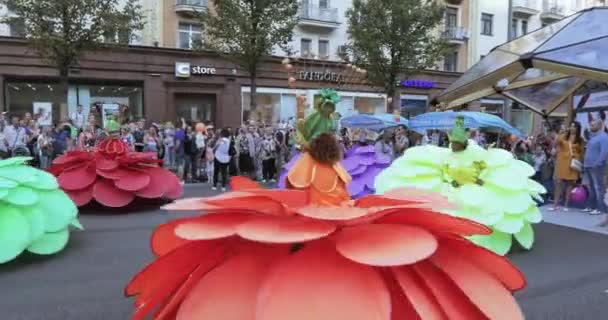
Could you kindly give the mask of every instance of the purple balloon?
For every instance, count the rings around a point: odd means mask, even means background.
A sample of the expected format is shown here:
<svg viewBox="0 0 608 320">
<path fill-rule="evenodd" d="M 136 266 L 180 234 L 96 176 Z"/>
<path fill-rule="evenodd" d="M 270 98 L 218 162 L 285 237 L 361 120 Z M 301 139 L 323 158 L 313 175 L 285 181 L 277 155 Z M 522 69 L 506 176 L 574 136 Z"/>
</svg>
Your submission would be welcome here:
<svg viewBox="0 0 608 320">
<path fill-rule="evenodd" d="M 588 193 L 585 187 L 581 185 L 575 187 L 572 191 L 570 195 L 570 202 L 574 204 L 579 204 L 583 203 L 587 200 L 588 196 Z"/>
</svg>

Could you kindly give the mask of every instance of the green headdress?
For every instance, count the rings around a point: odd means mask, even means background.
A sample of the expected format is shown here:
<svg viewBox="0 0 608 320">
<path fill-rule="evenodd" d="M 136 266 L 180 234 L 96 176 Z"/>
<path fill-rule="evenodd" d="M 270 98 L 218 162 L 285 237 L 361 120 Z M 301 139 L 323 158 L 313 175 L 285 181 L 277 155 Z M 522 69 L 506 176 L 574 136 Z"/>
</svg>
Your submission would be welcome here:
<svg viewBox="0 0 608 320">
<path fill-rule="evenodd" d="M 322 89 L 320 92 L 320 97 L 318 97 L 314 107 L 315 111 L 305 119 L 298 122 L 298 137 L 300 144 L 307 144 L 323 133 L 336 131 L 337 114 L 335 114 L 336 104 L 340 102 L 341 98 L 336 91 L 329 89 Z"/>
<path fill-rule="evenodd" d="M 463 144 L 466 144 L 468 139 L 464 124 L 464 116 L 460 115 L 456 118 L 454 127 L 451 131 L 449 135 L 449 138 L 450 142 L 455 142 Z"/>
<path fill-rule="evenodd" d="M 113 116 L 108 116 L 106 119 L 106 127 L 105 125 L 106 130 L 110 133 L 114 133 L 119 131 L 120 129 L 120 124 L 115 120 Z"/>
</svg>

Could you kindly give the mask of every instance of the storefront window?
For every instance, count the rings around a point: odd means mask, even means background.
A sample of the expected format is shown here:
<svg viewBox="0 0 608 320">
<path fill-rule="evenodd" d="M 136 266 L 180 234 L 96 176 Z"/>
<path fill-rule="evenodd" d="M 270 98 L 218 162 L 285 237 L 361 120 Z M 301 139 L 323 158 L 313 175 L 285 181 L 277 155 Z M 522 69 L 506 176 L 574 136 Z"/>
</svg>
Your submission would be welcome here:
<svg viewBox="0 0 608 320">
<path fill-rule="evenodd" d="M 428 98 L 426 95 L 401 95 L 400 108 L 401 106 L 401 114 L 403 117 L 410 118 L 423 113 L 427 112 Z"/>
<path fill-rule="evenodd" d="M 280 122 L 284 122 L 293 123 L 295 119 L 297 110 L 297 100 L 295 94 L 287 93 L 257 93 L 257 107 L 253 110 L 251 109 L 250 102 L 251 96 L 249 92 L 243 92 L 242 100 L 243 112 L 243 123 L 253 122 L 261 124 L 272 125 L 276 125 Z"/>
<path fill-rule="evenodd" d="M 527 110 L 512 110 L 511 114 L 511 118 L 513 126 L 523 132 L 524 134 L 529 135 L 532 133 L 533 125 L 533 115 L 531 111 Z"/>
<path fill-rule="evenodd" d="M 354 103 L 355 109 L 358 113 L 363 114 L 377 114 L 386 112 L 386 100 L 382 97 L 375 98 L 373 97 L 360 97 L 354 96 Z"/>
<path fill-rule="evenodd" d="M 102 114 L 104 108 L 114 109 L 119 108 L 123 111 L 123 119 L 134 119 L 143 117 L 143 89 L 139 86 L 78 85 L 70 85 L 68 89 L 67 103 L 64 94 L 57 83 L 7 82 L 5 89 L 5 95 L 7 111 L 21 116 L 28 112 L 45 116 L 43 123 L 54 124 L 68 119 L 70 114 L 75 111 L 78 105 L 82 105 L 87 116 L 93 106 Z"/>
</svg>

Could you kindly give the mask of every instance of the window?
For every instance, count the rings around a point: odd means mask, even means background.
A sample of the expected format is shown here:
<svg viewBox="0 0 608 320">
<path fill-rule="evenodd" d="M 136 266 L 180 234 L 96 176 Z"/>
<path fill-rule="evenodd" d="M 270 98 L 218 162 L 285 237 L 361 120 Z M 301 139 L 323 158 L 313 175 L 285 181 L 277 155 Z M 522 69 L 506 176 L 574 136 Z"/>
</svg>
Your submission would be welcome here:
<svg viewBox="0 0 608 320">
<path fill-rule="evenodd" d="M 201 26 L 197 24 L 183 23 L 179 23 L 179 35 L 178 44 L 179 48 L 186 49 L 192 49 L 201 44 L 202 38 L 202 31 Z"/>
<path fill-rule="evenodd" d="M 426 112 L 428 105 L 428 96 L 424 95 L 409 95 L 405 94 L 401 96 L 401 108 L 400 112 L 403 117 L 409 118 Z"/>
<path fill-rule="evenodd" d="M 319 8 L 324 9 L 328 9 L 329 7 L 329 0 L 319 0 Z"/>
<path fill-rule="evenodd" d="M 521 23 L 521 31 L 522 35 L 524 35 L 528 33 L 528 21 L 526 20 L 522 20 Z"/>
<path fill-rule="evenodd" d="M 516 19 L 512 19 L 511 26 L 511 36 L 512 38 L 516 38 L 518 35 L 518 20 Z"/>
<path fill-rule="evenodd" d="M 482 13 L 481 20 L 482 27 L 481 34 L 484 35 L 492 36 L 493 34 L 493 16 L 492 14 Z"/>
<path fill-rule="evenodd" d="M 318 48 L 319 58 L 322 59 L 328 59 L 329 57 L 329 40 L 319 40 L 318 43 Z"/>
<path fill-rule="evenodd" d="M 306 57 L 310 55 L 311 53 L 311 49 L 312 41 L 309 39 L 301 38 L 300 52 L 303 57 Z"/>
<path fill-rule="evenodd" d="M 455 52 L 447 54 L 444 59 L 444 71 L 447 71 L 456 72 L 458 68 L 458 53 L 456 50 Z"/>
<path fill-rule="evenodd" d="M 453 7 L 447 7 L 446 10 L 446 16 L 445 21 L 446 25 L 446 29 L 456 28 L 458 25 L 458 9 Z"/>
<path fill-rule="evenodd" d="M 24 20 L 20 19 L 11 19 L 10 23 L 9 24 L 10 32 L 10 36 L 13 37 L 18 37 L 20 38 L 25 37 L 25 24 Z"/>
</svg>

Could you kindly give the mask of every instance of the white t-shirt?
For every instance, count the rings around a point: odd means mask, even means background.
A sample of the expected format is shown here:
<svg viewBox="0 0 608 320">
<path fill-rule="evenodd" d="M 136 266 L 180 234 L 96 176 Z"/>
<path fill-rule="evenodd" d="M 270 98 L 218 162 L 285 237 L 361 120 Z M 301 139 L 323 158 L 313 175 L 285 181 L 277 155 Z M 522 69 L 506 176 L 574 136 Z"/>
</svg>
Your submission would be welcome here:
<svg viewBox="0 0 608 320">
<path fill-rule="evenodd" d="M 230 140 L 227 138 L 221 138 L 221 139 L 217 141 L 214 156 L 215 154 L 215 159 L 222 163 L 229 163 L 230 161 L 229 148 L 230 150 Z"/>
</svg>

